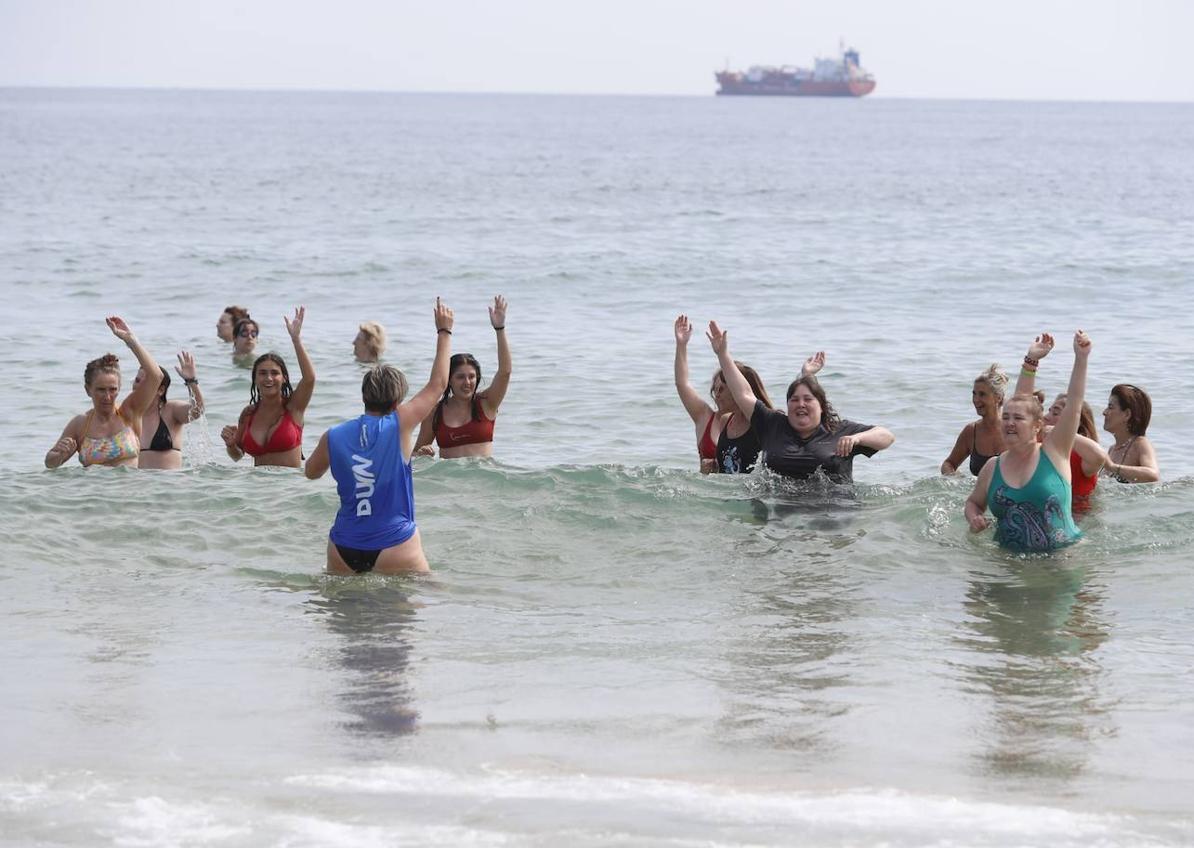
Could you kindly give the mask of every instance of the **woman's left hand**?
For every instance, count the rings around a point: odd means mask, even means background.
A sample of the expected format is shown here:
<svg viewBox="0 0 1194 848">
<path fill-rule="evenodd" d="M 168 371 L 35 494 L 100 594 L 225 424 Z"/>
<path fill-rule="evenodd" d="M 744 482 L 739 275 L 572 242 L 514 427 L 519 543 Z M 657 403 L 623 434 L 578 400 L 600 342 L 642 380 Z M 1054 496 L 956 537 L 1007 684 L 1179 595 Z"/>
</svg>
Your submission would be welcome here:
<svg viewBox="0 0 1194 848">
<path fill-rule="evenodd" d="M 124 319 L 118 316 L 110 316 L 106 318 L 106 324 L 115 336 L 127 344 L 131 342 L 135 338 L 133 333 Z"/>
<path fill-rule="evenodd" d="M 503 296 L 499 295 L 494 298 L 494 302 L 493 306 L 489 307 L 489 315 L 492 327 L 496 329 L 504 327 L 506 323 L 507 301 Z"/>
<path fill-rule="evenodd" d="M 1073 344 L 1076 356 L 1084 358 L 1089 356 L 1092 346 L 1091 340 L 1083 330 L 1080 329 L 1075 332 Z"/>
<path fill-rule="evenodd" d="M 177 354 L 178 364 L 175 369 L 178 374 L 186 381 L 194 381 L 196 378 L 196 369 L 194 356 L 188 351 L 183 350 Z"/>
<path fill-rule="evenodd" d="M 300 340 L 301 331 L 305 315 L 305 306 L 298 306 L 295 311 L 293 320 L 283 317 L 287 331 L 293 340 L 296 341 Z"/>
<path fill-rule="evenodd" d="M 840 438 L 837 443 L 835 455 L 841 457 L 850 457 L 859 442 L 859 435 L 847 435 Z"/>
<path fill-rule="evenodd" d="M 715 354 L 720 355 L 727 349 L 728 339 L 728 331 L 722 331 L 715 321 L 710 321 L 706 335 Z"/>
</svg>

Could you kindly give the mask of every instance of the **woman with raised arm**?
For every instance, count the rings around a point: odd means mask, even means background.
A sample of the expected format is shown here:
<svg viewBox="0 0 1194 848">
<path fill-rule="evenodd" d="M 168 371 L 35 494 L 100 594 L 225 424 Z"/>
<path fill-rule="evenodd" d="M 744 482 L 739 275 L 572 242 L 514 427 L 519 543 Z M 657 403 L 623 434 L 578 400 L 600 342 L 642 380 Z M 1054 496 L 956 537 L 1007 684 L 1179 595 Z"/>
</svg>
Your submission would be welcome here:
<svg viewBox="0 0 1194 848">
<path fill-rule="evenodd" d="M 136 385 L 123 402 L 117 403 L 121 380 L 118 357 L 110 353 L 87 364 L 84 374 L 84 388 L 92 402 L 92 409 L 75 417 L 68 422 L 56 444 L 50 449 L 45 458 L 46 468 L 56 468 L 77 452 L 82 465 L 138 466 L 142 418 L 156 394 L 161 375 L 159 367 L 153 357 L 137 340 L 126 322 L 118 316 L 109 316 L 105 322 L 114 335 L 129 347 L 148 377 L 140 385 Z"/>
<path fill-rule="evenodd" d="M 1002 546 L 1019 551 L 1045 552 L 1070 544 L 1082 535 L 1073 521 L 1070 456 L 1078 429 L 1091 341 L 1080 329 L 1074 336 L 1075 359 L 1067 392 L 1068 400 L 1055 425 L 1041 443 L 1037 437 L 1044 426 L 1042 405 L 1031 395 L 1018 393 L 1005 403 L 1002 415 L 1007 448 L 997 459 L 984 467 L 965 506 L 965 514 L 972 532 L 979 532 L 991 525 L 985 514 L 989 505 L 996 522 L 995 538 Z M 1040 357 L 1030 355 L 1023 369 L 1034 373 Z"/>
<path fill-rule="evenodd" d="M 304 416 L 315 386 L 315 370 L 301 339 L 301 332 L 305 316 L 305 306 L 296 308 L 293 320 L 282 318 L 291 337 L 297 361 L 302 375 L 299 384 L 292 388 L 287 368 L 281 357 L 275 353 L 265 353 L 253 363 L 250 402 L 243 410 L 237 424 L 225 426 L 221 432 L 228 454 L 236 462 L 246 454 L 253 456 L 255 466 L 277 466 L 299 468 L 302 464 L 302 439 Z"/>
<path fill-rule="evenodd" d="M 710 393 L 715 405 L 710 406 L 690 383 L 686 348 L 694 330 L 686 315 L 681 315 L 675 320 L 674 331 L 676 344 L 674 368 L 675 385 L 681 401 L 693 422 L 701 473 L 749 473 L 755 466 L 760 449 L 759 441 L 751 429 L 749 417 L 738 409 L 727 387 L 721 369 L 713 374 Z M 742 362 L 735 362 L 754 394 L 770 410 L 773 406 L 761 378 L 754 369 Z M 817 352 L 805 362 L 803 373 L 814 374 L 824 365 L 824 352 Z"/>
<path fill-rule="evenodd" d="M 413 448 L 411 438 L 415 424 L 425 419 L 448 384 L 450 344 L 454 313 L 437 298 L 434 317 L 437 335 L 436 353 L 429 382 L 406 403 L 407 380 L 401 372 L 388 364 L 372 367 L 361 382 L 365 414 L 336 426 L 324 433 L 304 469 L 306 477 L 316 480 L 330 469 L 335 479 L 341 505 L 329 535 L 326 571 L 332 575 L 376 572 L 386 574 L 430 571 L 415 521 L 414 499 L 410 460 Z"/>
<path fill-rule="evenodd" d="M 1145 434 L 1151 419 L 1152 406 L 1150 397 L 1144 390 L 1130 384 L 1121 383 L 1112 388 L 1107 406 L 1103 413 L 1105 430 L 1112 434 L 1115 444 L 1108 450 L 1109 458 L 1104 471 L 1122 482 L 1159 482 L 1160 478 L 1158 463 L 1154 449 Z"/>
<path fill-rule="evenodd" d="M 1008 376 L 994 363 L 974 380 L 972 390 L 972 403 L 980 418 L 964 426 L 951 452 L 941 466 L 940 474 L 951 475 L 956 473 L 962 462 L 969 458 L 969 469 L 976 477 L 988 460 L 1002 452 L 1004 448 L 1000 418 Z"/>
<path fill-rule="evenodd" d="M 508 388 L 512 372 L 512 359 L 505 331 L 507 303 L 504 297 L 498 295 L 489 309 L 489 317 L 497 339 L 498 368 L 492 381 L 486 389 L 477 391 L 483 375 L 477 358 L 467 353 L 453 355 L 450 360 L 448 384 L 439 402 L 422 423 L 415 445 L 415 455 L 433 456 L 432 440 L 437 441 L 442 459 L 491 456 L 495 420 Z"/>
<path fill-rule="evenodd" d="M 189 351 L 181 351 L 177 356 L 179 365 L 175 369 L 183 381 L 189 395 L 189 400 L 167 400 L 167 393 L 171 383 L 170 375 L 164 368 L 160 368 L 161 380 L 158 390 L 156 403 L 149 406 L 142 419 L 139 467 L 143 468 L 166 469 L 177 469 L 182 467 L 182 427 L 198 418 L 204 413 L 204 400 L 196 373 L 194 357 Z M 146 372 L 140 369 L 134 383 L 135 388 L 145 379 Z"/>
<path fill-rule="evenodd" d="M 852 461 L 856 455 L 871 456 L 894 443 L 894 436 L 886 428 L 861 424 L 841 419 L 833 409 L 816 377 L 804 373 L 790 384 L 786 392 L 787 412 L 767 408 L 754 394 L 745 378 L 734 363 L 728 348 L 728 334 L 711 321 L 707 335 L 720 363 L 727 386 L 740 411 L 750 416 L 751 426 L 761 445 L 767 468 L 776 473 L 796 479 L 806 479 L 821 470 L 832 482 L 852 482 Z"/>
<path fill-rule="evenodd" d="M 1080 513 L 1089 510 L 1091 497 L 1097 484 L 1098 473 L 1107 460 L 1107 454 L 1099 444 L 1093 418 L 1093 413 L 1088 403 L 1082 401 L 1079 416 L 1078 428 L 1070 454 L 1071 484 L 1073 512 Z M 1015 395 L 1034 395 L 1043 404 L 1044 393 L 1035 390 L 1035 375 L 1040 362 L 1049 354 L 1055 343 L 1053 337 L 1047 333 L 1042 333 L 1031 344 L 1025 357 L 1015 388 Z M 1063 392 L 1057 396 L 1043 416 L 1044 426 L 1038 435 L 1038 441 L 1042 441 L 1057 423 L 1069 400 L 1068 394 Z"/>
</svg>

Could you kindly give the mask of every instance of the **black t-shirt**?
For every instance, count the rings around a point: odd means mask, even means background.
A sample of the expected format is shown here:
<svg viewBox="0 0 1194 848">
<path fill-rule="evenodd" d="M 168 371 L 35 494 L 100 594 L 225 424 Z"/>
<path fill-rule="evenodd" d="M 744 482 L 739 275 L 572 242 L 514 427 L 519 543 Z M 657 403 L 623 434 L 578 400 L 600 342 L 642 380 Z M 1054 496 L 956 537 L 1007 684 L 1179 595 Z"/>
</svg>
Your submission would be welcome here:
<svg viewBox="0 0 1194 848">
<path fill-rule="evenodd" d="M 843 436 L 854 435 L 870 430 L 873 426 L 842 420 L 832 434 L 821 425 L 809 439 L 802 439 L 790 425 L 785 411 L 768 409 L 760 400 L 756 402 L 750 425 L 758 438 L 765 456 L 765 464 L 773 472 L 796 479 L 806 479 L 820 469 L 834 482 L 852 482 L 852 458 L 858 455 L 871 456 L 878 451 L 871 447 L 856 446 L 849 457 L 834 456 L 838 440 Z"/>
<path fill-rule="evenodd" d="M 728 436 L 728 426 L 722 428 L 717 444 L 717 472 L 722 473 L 749 473 L 755 466 L 760 450 L 760 443 L 753 430 L 749 427 L 740 437 L 732 438 Z"/>
</svg>

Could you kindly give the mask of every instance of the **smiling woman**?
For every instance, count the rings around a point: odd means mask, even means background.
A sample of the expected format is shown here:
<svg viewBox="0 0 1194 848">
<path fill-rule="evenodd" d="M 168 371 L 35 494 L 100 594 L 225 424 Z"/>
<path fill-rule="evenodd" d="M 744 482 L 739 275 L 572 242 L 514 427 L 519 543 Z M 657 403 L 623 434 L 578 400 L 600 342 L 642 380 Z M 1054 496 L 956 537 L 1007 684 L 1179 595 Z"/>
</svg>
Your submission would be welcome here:
<svg viewBox="0 0 1194 848">
<path fill-rule="evenodd" d="M 292 388 L 285 362 L 276 353 L 265 353 L 253 363 L 250 403 L 242 412 L 237 425 L 226 425 L 221 432 L 228 454 L 236 462 L 246 454 L 253 456 L 255 466 L 302 467 L 302 438 L 304 415 L 311 398 L 315 382 L 314 368 L 301 340 L 301 331 L 305 315 L 305 306 L 296 308 L 293 320 L 283 319 L 291 337 L 302 376 L 298 385 Z"/>
</svg>

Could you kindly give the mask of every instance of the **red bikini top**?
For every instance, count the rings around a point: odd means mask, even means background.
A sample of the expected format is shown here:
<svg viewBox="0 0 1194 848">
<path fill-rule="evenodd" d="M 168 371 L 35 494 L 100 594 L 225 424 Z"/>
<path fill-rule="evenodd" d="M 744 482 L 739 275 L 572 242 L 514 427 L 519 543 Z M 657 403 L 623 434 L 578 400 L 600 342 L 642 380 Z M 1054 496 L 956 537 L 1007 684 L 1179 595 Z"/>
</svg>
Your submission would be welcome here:
<svg viewBox="0 0 1194 848">
<path fill-rule="evenodd" d="M 717 443 L 712 439 L 711 432 L 714 421 L 717 415 L 716 411 L 715 413 L 711 414 L 708 420 L 707 425 L 701 438 L 698 442 L 698 454 L 701 459 L 717 459 Z"/>
<path fill-rule="evenodd" d="M 258 444 L 252 435 L 252 425 L 256 412 L 252 413 L 246 421 L 241 447 L 246 454 L 256 457 L 266 454 L 288 451 L 301 446 L 303 429 L 295 423 L 289 410 L 285 409 L 281 419 L 269 436 L 265 445 Z"/>
<path fill-rule="evenodd" d="M 440 449 L 475 444 L 493 442 L 494 423 L 493 419 L 486 418 L 483 409 L 478 402 L 476 407 L 477 419 L 471 419 L 459 427 L 449 427 L 444 422 L 441 409 L 438 422 L 435 429 L 435 437 Z"/>
</svg>

